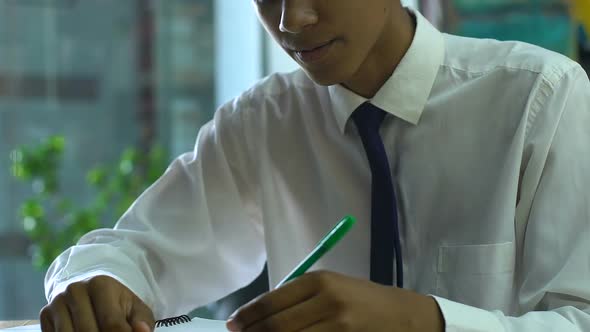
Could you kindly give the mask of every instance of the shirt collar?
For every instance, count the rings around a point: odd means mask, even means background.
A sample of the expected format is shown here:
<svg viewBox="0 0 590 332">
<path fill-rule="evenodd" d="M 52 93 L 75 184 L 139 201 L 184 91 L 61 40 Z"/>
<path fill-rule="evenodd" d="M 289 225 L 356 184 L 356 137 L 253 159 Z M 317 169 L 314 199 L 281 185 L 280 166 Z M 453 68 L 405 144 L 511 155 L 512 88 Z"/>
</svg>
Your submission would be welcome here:
<svg viewBox="0 0 590 332">
<path fill-rule="evenodd" d="M 374 105 L 412 124 L 417 125 L 436 79 L 439 68 L 443 61 L 445 50 L 443 35 L 417 11 L 411 8 L 407 8 L 416 18 L 416 32 L 411 45 L 392 75 L 370 101 Z M 345 131 L 347 122 L 354 110 L 368 99 L 358 95 L 341 85 L 333 85 L 328 88 L 335 116 L 341 131 Z"/>
</svg>

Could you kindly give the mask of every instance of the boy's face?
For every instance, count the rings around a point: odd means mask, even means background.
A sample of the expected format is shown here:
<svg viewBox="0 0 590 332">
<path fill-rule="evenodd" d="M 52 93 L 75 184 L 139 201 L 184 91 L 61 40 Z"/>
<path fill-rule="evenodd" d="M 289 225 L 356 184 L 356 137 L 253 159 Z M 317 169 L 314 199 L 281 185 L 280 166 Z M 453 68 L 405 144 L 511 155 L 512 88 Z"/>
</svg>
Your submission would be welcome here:
<svg viewBox="0 0 590 332">
<path fill-rule="evenodd" d="M 361 70 L 374 70 L 379 66 L 378 59 L 387 58 L 387 50 L 382 50 L 379 41 L 392 39 L 384 34 L 392 34 L 391 23 L 392 12 L 402 10 L 398 0 L 253 0 L 259 17 L 265 28 L 275 40 L 302 68 L 312 80 L 321 85 L 333 85 L 349 81 Z"/>
</svg>

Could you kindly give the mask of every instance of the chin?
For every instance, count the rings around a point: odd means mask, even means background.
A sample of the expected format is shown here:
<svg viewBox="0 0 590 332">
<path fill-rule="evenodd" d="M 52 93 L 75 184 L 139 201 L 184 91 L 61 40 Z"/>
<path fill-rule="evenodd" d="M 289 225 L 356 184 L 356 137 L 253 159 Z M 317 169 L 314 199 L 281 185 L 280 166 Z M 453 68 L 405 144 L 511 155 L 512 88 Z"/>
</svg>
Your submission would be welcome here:
<svg viewBox="0 0 590 332">
<path fill-rule="evenodd" d="M 321 70 L 317 69 L 317 70 L 302 67 L 303 70 L 312 81 L 317 84 L 323 86 L 328 86 L 340 84 L 347 81 L 346 75 L 343 75 L 343 71 L 336 70 L 328 68 L 324 68 Z"/>
<path fill-rule="evenodd" d="M 329 86 L 338 84 L 341 83 L 331 77 L 327 77 L 322 75 L 314 75 L 314 74 L 309 72 L 309 71 L 304 70 L 309 78 L 315 83 L 322 86 Z"/>
</svg>

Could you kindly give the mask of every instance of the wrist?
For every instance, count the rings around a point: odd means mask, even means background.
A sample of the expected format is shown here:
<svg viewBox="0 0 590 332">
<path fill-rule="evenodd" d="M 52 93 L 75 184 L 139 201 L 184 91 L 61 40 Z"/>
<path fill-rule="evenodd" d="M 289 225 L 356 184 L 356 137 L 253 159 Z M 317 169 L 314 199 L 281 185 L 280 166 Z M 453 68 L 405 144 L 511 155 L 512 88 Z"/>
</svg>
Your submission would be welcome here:
<svg viewBox="0 0 590 332">
<path fill-rule="evenodd" d="M 411 321 L 410 326 L 412 326 L 412 331 L 429 332 L 445 332 L 445 320 L 437 301 L 433 297 L 415 293 L 411 293 L 412 302 L 405 302 L 411 304 L 406 307 L 408 311 L 406 317 L 410 317 Z"/>
<path fill-rule="evenodd" d="M 426 296 L 426 300 L 429 304 L 429 314 L 428 312 L 429 317 L 432 317 L 432 326 L 426 331 L 441 332 L 445 332 L 445 320 L 441 310 L 435 298 L 430 296 Z"/>
</svg>

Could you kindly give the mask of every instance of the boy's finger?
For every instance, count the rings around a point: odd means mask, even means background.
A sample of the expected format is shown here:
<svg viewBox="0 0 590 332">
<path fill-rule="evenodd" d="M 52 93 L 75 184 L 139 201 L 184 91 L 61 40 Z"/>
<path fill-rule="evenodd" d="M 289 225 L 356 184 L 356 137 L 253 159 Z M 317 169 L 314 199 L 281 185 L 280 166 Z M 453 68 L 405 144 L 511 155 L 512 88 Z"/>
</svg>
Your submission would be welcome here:
<svg viewBox="0 0 590 332">
<path fill-rule="evenodd" d="M 146 305 L 138 298 L 136 296 L 134 303 L 128 316 L 128 320 L 132 326 L 134 331 L 141 331 L 150 332 L 154 330 L 155 323 L 155 319 L 152 310 Z"/>
<path fill-rule="evenodd" d="M 88 295 L 85 285 L 81 283 L 77 283 L 69 286 L 65 294 L 65 302 L 71 315 L 72 323 L 74 330 L 75 331 L 99 332 L 91 301 Z"/>
<path fill-rule="evenodd" d="M 99 331 L 123 331 L 130 332 L 133 330 L 127 320 L 127 315 L 125 311 L 125 307 L 131 307 L 133 303 L 127 303 L 121 293 L 121 288 L 116 284 L 104 280 L 98 279 L 98 281 L 93 280 L 89 282 L 88 290 L 92 303 Z"/>
</svg>

